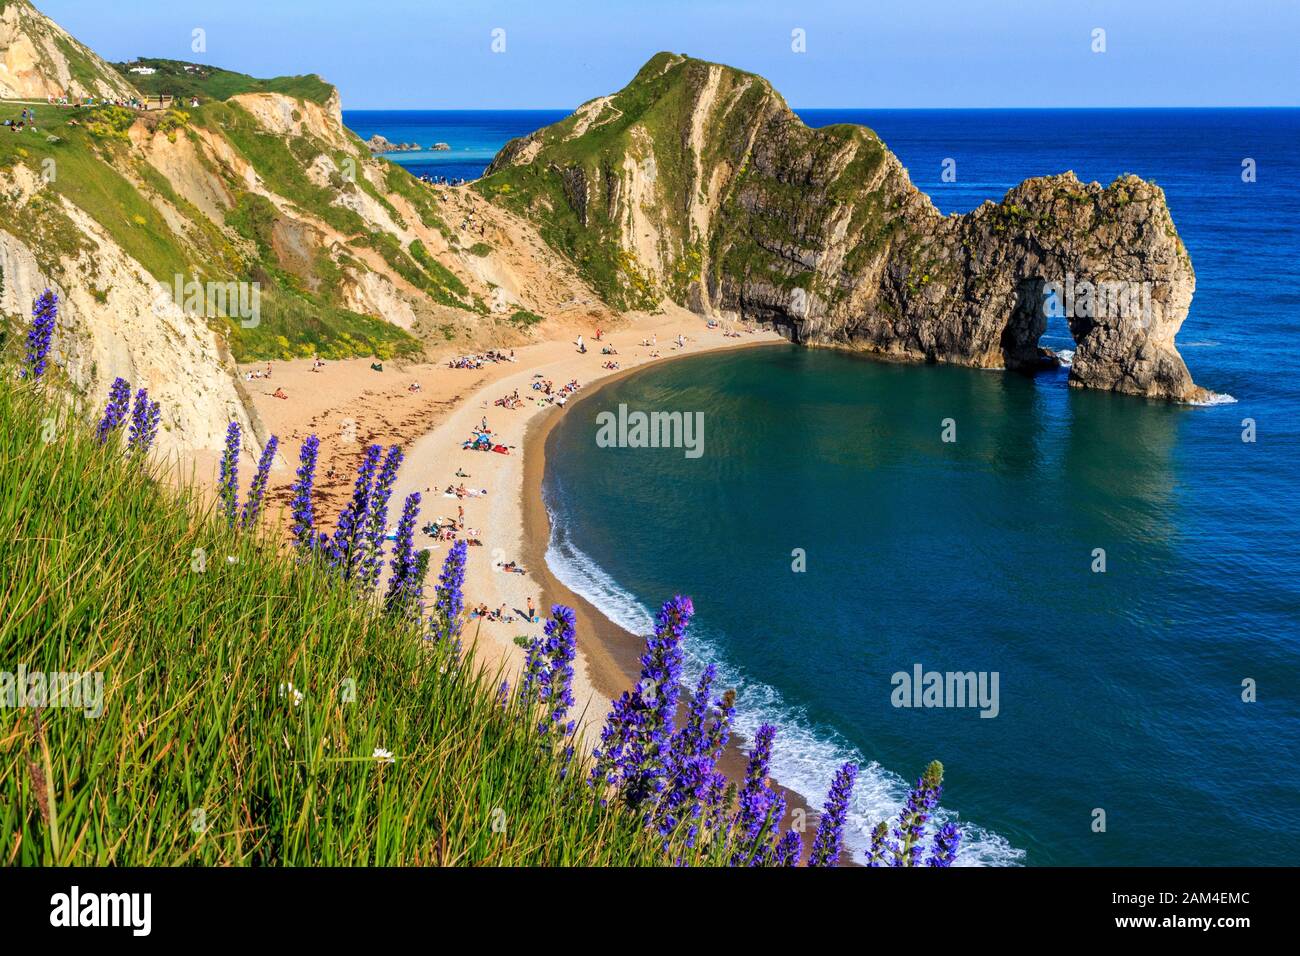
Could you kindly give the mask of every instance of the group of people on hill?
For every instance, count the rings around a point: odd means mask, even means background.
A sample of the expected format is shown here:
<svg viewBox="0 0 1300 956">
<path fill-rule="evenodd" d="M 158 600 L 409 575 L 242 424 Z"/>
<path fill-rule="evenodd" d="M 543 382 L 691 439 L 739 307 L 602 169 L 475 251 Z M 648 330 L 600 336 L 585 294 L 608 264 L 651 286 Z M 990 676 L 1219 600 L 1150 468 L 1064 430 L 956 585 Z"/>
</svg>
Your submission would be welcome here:
<svg viewBox="0 0 1300 956">
<path fill-rule="evenodd" d="M 48 105 L 77 108 L 90 108 L 102 106 L 115 106 L 127 109 L 140 110 L 160 109 L 167 105 L 183 104 L 187 102 L 191 108 L 197 108 L 201 105 L 199 97 L 192 95 L 188 97 L 173 97 L 169 95 L 159 95 L 142 100 L 136 97 L 112 99 L 90 96 L 71 98 L 66 95 L 58 96 L 49 95 L 47 99 Z"/>
<path fill-rule="evenodd" d="M 22 108 L 19 119 L 11 119 L 7 118 L 3 121 L 3 125 L 9 128 L 11 132 L 21 132 L 25 130 L 37 131 L 37 127 L 35 108 Z"/>
<path fill-rule="evenodd" d="M 470 181 L 462 177 L 451 177 L 440 175 L 421 174 L 417 178 L 422 182 L 433 185 L 448 186 L 459 186 L 465 184 Z"/>
</svg>

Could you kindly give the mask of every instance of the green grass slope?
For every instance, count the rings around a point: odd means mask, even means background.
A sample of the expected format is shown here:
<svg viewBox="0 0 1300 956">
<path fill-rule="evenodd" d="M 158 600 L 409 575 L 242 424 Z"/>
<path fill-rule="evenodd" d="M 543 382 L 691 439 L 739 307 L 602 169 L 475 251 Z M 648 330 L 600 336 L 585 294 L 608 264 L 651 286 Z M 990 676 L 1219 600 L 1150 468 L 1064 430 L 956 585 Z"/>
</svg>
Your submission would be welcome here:
<svg viewBox="0 0 1300 956">
<path fill-rule="evenodd" d="M 115 106 L 102 107 L 42 111 L 40 135 L 0 134 L 0 171 L 21 163 L 42 177 L 48 169 L 57 173 L 48 183 L 49 196 L 39 194 L 23 216 L 11 207 L 6 215 L 37 241 L 32 244 L 44 272 L 75 283 L 78 275 L 65 275 L 64 263 L 92 246 L 52 197 L 61 195 L 86 212 L 157 281 L 171 287 L 177 274 L 209 281 L 256 281 L 260 284 L 262 317 L 258 326 L 245 328 L 235 316 L 214 319 L 229 331 L 232 354 L 239 361 L 320 356 L 336 358 L 419 354 L 421 346 L 410 334 L 378 317 L 361 315 L 347 308 L 338 288 L 339 264 L 321 254 L 304 277 L 281 266 L 270 237 L 279 217 L 271 203 L 224 170 L 207 170 L 222 179 L 238 203 L 220 224 L 189 204 L 130 144 L 128 130 L 142 114 Z M 248 115 L 231 104 L 213 103 L 195 109 L 173 110 L 143 118 L 173 137 L 196 137 L 200 128 L 227 139 L 280 193 L 336 227 L 361 236 L 359 243 L 372 241 L 358 215 L 331 202 L 330 191 L 312 185 L 301 171 L 305 158 L 333 150 L 303 137 L 286 140 L 261 132 Z M 463 286 L 450 291 L 398 249 L 395 253 L 439 300 L 470 308 L 460 297 Z M 175 233 L 151 199 L 156 195 L 172 205 L 187 222 L 183 238 Z M 363 176 L 355 183 L 339 187 L 376 191 Z M 0 194 L 0 212 L 13 205 L 11 196 Z"/>
<path fill-rule="evenodd" d="M 134 61 L 111 64 L 117 71 L 147 96 L 170 95 L 186 99 L 197 96 L 202 100 L 225 100 L 237 95 L 249 93 L 277 93 L 324 105 L 334 93 L 334 87 L 316 75 L 290 76 L 262 79 L 212 66 L 168 59 L 139 58 Z M 156 70 L 153 74 L 131 73 L 132 67 L 146 67 Z"/>
<path fill-rule="evenodd" d="M 579 772 L 565 774 L 533 729 L 535 718 L 497 703 L 495 677 L 387 619 L 328 574 L 279 552 L 271 534 L 231 533 L 187 488 L 177 491 L 124 460 L 115 442 L 101 448 L 86 424 L 62 416 L 5 371 L 0 383 L 0 635 L 4 670 L 103 674 L 102 715 L 55 707 L 0 707 L 0 863 L 9 865 L 364 864 L 627 865 L 661 863 L 658 847 L 631 813 L 601 808 Z M 393 753 L 392 764 L 373 758 L 376 747 Z"/>
<path fill-rule="evenodd" d="M 846 289 L 832 280 L 816 288 L 812 266 L 793 267 L 794 253 L 832 230 L 843 210 L 850 210 L 849 231 L 865 238 L 859 260 L 876 253 L 896 233 L 899 221 L 890 201 L 898 183 L 877 176 L 888 151 L 873 131 L 848 124 L 810 130 L 789 108 L 778 92 L 760 75 L 672 53 L 658 53 L 621 90 L 528 137 L 507 144 L 474 188 L 486 197 L 535 222 L 547 243 L 572 260 L 606 301 L 619 308 L 650 308 L 664 296 L 686 305 L 692 284 L 763 283 L 787 289 L 796 285 L 834 302 Z M 647 192 L 635 211 L 650 224 L 664 273 L 656 279 L 628 248 L 628 167 L 640 168 Z M 692 200 L 715 203 L 705 234 L 699 235 L 691 215 Z"/>
</svg>

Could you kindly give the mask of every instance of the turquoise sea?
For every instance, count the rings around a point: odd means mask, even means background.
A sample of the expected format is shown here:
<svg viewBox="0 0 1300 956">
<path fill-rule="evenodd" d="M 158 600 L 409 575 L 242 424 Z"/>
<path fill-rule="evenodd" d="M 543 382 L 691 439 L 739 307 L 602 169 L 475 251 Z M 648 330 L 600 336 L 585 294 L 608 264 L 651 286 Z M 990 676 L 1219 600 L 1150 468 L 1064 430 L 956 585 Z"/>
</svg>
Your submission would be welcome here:
<svg viewBox="0 0 1300 956">
<path fill-rule="evenodd" d="M 1300 195 L 1300 112 L 1292 110 L 800 111 L 808 123 L 863 122 L 877 130 L 943 212 L 970 210 L 1028 176 L 1074 169 L 1085 181 L 1134 172 L 1162 184 L 1197 273 L 1197 296 L 1177 342 L 1197 382 L 1224 397 L 1213 407 L 1177 407 L 1067 388 L 1064 371 L 1037 375 L 878 363 L 850 355 L 777 346 L 671 361 L 618 381 L 573 408 L 552 434 L 544 492 L 555 528 L 548 560 L 561 578 L 624 625 L 644 631 L 657 604 L 675 593 L 691 594 L 699 614 L 690 643 L 693 668 L 716 661 L 737 696 L 741 731 L 771 720 L 779 725 L 773 771 L 781 781 L 820 801 L 840 760 L 862 762 L 850 838 L 898 809 L 908 781 L 935 757 L 947 767 L 944 807 L 962 823 L 964 864 L 1285 864 L 1300 833 L 1300 519 L 1300 395 L 1292 371 L 1300 364 Z M 631 409 L 704 412 L 704 455 L 688 460 L 679 449 L 597 448 L 595 415 L 623 403 Z M 999 713 L 989 720 L 973 709 L 893 707 L 892 674 L 924 670 L 998 673 Z M 479 113 L 458 138 L 453 120 L 440 113 L 435 138 L 490 148 Z M 499 114 L 500 141 L 555 117 Z M 1066 351 L 1073 345 L 1063 325 L 1050 328 L 1042 343 Z M 944 159 L 956 160 L 957 182 L 940 182 Z M 956 442 L 940 440 L 945 418 L 956 421 Z M 1255 160 L 1257 182 L 1242 181 L 1245 158 Z M 1243 702 L 1243 681 L 1255 682 L 1257 701 Z M 1096 548 L 1105 549 L 1106 572 L 1094 573 Z M 1242 441 L 1245 420 L 1254 421 L 1256 441 Z M 806 556 L 806 571 L 792 570 L 796 548 Z M 357 132 L 385 131 L 347 116 Z"/>
</svg>

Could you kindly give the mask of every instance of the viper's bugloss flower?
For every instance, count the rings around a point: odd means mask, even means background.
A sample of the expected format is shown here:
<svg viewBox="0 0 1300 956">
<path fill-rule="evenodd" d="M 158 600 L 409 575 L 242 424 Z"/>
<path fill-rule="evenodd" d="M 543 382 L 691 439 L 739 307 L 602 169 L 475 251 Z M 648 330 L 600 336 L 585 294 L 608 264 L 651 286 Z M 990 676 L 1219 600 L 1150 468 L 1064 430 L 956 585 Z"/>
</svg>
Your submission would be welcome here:
<svg viewBox="0 0 1300 956">
<path fill-rule="evenodd" d="M 128 455 L 138 461 L 144 460 L 157 432 L 160 416 L 160 406 L 158 402 L 153 402 L 148 399 L 147 389 L 141 388 L 136 393 L 131 410 L 127 451 Z"/>
<path fill-rule="evenodd" d="M 858 772 L 857 765 L 847 761 L 836 773 L 815 834 L 808 866 L 832 867 L 837 866 L 843 843 L 843 831 L 849 803 Z"/>
<path fill-rule="evenodd" d="M 362 554 L 359 562 L 358 579 L 363 588 L 369 590 L 376 588 L 382 565 L 382 549 L 387 526 L 388 506 L 399 468 L 404 458 L 400 446 L 395 445 L 390 447 L 372 489 L 366 521 L 361 531 Z"/>
<path fill-rule="evenodd" d="M 335 530 L 329 541 L 329 565 L 346 580 L 351 580 L 360 569 L 376 471 L 378 467 L 382 448 L 378 444 L 369 446 L 359 467 L 352 498 L 340 514 Z"/>
<path fill-rule="evenodd" d="M 943 766 L 939 761 L 932 761 L 910 792 L 891 830 L 883 822 L 875 829 L 869 858 L 869 866 L 911 867 L 925 865 L 947 865 L 941 861 L 955 854 L 959 835 L 954 839 L 952 833 L 942 834 L 942 847 L 937 835 L 930 860 L 923 859 L 923 845 L 926 826 L 933 816 L 942 792 Z"/>
<path fill-rule="evenodd" d="M 961 838 L 961 834 L 956 824 L 950 822 L 939 828 L 934 837 L 932 852 L 926 863 L 931 867 L 950 867 L 955 859 Z"/>
<path fill-rule="evenodd" d="M 467 558 L 467 542 L 455 541 L 450 549 L 444 561 L 438 582 L 435 588 L 434 628 L 438 635 L 449 641 L 457 642 L 461 625 L 460 619 L 464 609 L 463 590 Z"/>
<path fill-rule="evenodd" d="M 226 518 L 227 524 L 234 528 L 238 507 L 238 459 L 242 442 L 241 430 L 237 421 L 231 421 L 228 426 L 223 454 L 221 458 L 218 491 L 220 513 Z"/>
<path fill-rule="evenodd" d="M 241 515 L 241 525 L 247 527 L 255 524 L 262 507 L 269 478 L 269 473 L 278 448 L 278 437 L 272 434 L 264 447 Z"/>
<path fill-rule="evenodd" d="M 384 600 L 385 609 L 388 613 L 398 617 L 408 618 L 419 615 L 418 599 L 422 588 L 423 574 L 416 576 L 418 560 L 414 547 L 414 538 L 421 505 L 421 495 L 417 491 L 406 498 L 396 532 L 392 556 L 390 562 L 391 574 Z M 424 555 L 427 568 L 427 552 L 419 552 Z"/>
<path fill-rule="evenodd" d="M 127 417 L 128 405 L 131 397 L 130 384 L 123 378 L 117 377 L 110 387 L 108 399 L 101 419 L 96 430 L 97 439 L 102 444 L 106 442 L 113 431 L 120 427 Z"/>
<path fill-rule="evenodd" d="M 803 849 L 803 843 L 799 833 L 792 829 L 786 831 L 777 842 L 773 856 L 773 866 L 793 867 L 798 865 Z"/>
<path fill-rule="evenodd" d="M 315 550 L 318 540 L 314 525 L 313 492 L 314 478 L 319 452 L 319 438 L 313 434 L 305 439 L 300 450 L 300 462 L 292 488 L 291 509 L 293 523 L 292 530 L 298 550 L 305 555 Z"/>
<path fill-rule="evenodd" d="M 730 726 L 734 711 L 734 693 L 730 691 L 716 699 L 711 690 L 716 679 L 716 666 L 709 663 L 702 673 L 688 709 L 686 721 L 671 740 L 671 775 L 660 797 L 654 814 L 657 831 L 666 839 L 682 825 L 686 825 L 684 842 L 686 847 L 694 847 L 706 811 L 712 806 L 712 800 L 721 796 L 721 790 L 714 786 L 715 768 L 730 735 Z"/>
<path fill-rule="evenodd" d="M 47 368 L 47 361 L 58 313 L 58 296 L 48 287 L 35 302 L 32 315 L 32 321 L 26 337 L 26 353 L 20 373 L 21 377 L 36 380 L 42 377 Z"/>
<path fill-rule="evenodd" d="M 738 808 L 732 832 L 737 842 L 731 861 L 732 866 L 751 866 L 764 865 L 772 849 L 769 838 L 779 824 L 784 813 L 785 801 L 769 784 L 769 767 L 776 730 L 773 724 L 762 724 L 757 732 L 747 765 L 744 784 L 738 796 Z"/>
<path fill-rule="evenodd" d="M 562 734 L 572 734 L 574 723 L 565 719 L 574 701 L 572 690 L 574 671 L 572 663 L 576 653 L 576 618 L 572 609 L 562 605 L 554 605 L 541 637 L 536 638 L 529 644 L 521 689 L 524 696 L 534 696 L 545 707 L 545 713 L 537 728 L 543 736 L 555 729 Z"/>
<path fill-rule="evenodd" d="M 601 733 L 600 746 L 593 751 L 594 761 L 590 782 L 599 788 L 614 786 L 625 803 L 635 808 L 656 799 L 672 775 L 671 731 L 678 697 L 683 655 L 681 644 L 694 611 L 690 597 L 678 596 L 663 604 L 641 660 L 640 680 L 635 689 L 622 695 L 614 704 Z"/>
</svg>

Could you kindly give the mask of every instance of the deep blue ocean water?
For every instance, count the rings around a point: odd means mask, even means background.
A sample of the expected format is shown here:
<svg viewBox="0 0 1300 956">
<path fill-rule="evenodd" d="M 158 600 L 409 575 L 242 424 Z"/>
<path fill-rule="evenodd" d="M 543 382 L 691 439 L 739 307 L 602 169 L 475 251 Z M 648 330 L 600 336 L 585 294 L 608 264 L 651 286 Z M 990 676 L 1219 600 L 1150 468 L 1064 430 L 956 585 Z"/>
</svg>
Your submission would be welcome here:
<svg viewBox="0 0 1300 956">
<path fill-rule="evenodd" d="M 770 719 L 780 725 L 773 767 L 779 779 L 819 801 L 839 760 L 863 762 L 850 831 L 860 846 L 867 826 L 897 810 L 906 785 L 934 757 L 947 766 L 944 806 L 964 827 L 962 862 L 1043 864 L 1290 864 L 1300 828 L 1300 519 L 1300 392 L 1293 377 L 1300 360 L 1300 195 L 1300 110 L 1073 110 L 1067 111 L 800 111 L 810 125 L 859 121 L 877 130 L 943 212 L 965 212 L 1029 176 L 1073 169 L 1085 181 L 1134 172 L 1162 185 L 1197 274 L 1197 293 L 1177 343 L 1197 383 L 1237 401 L 1203 408 L 1176 407 L 1067 388 L 1064 371 L 1031 378 L 1001 372 L 883 364 L 848 355 L 781 346 L 679 360 L 627 377 L 573 408 L 552 435 L 545 492 L 556 530 L 548 559 L 561 578 L 626 625 L 644 630 L 657 603 L 679 591 L 693 596 L 698 614 L 690 645 L 692 670 L 714 660 L 737 689 L 742 732 Z M 597 448 L 595 415 L 624 402 L 631 408 L 705 412 L 704 455 L 689 460 L 678 450 Z M 981 720 L 976 710 L 891 707 L 891 675 L 919 663 L 927 670 L 999 672 L 999 715 Z M 446 113 L 428 127 L 438 139 L 490 149 L 488 129 L 508 138 L 552 115 L 507 113 L 492 123 L 476 113 L 461 137 Z M 1069 349 L 1068 330 L 1051 327 L 1043 344 Z M 956 419 L 957 442 L 939 440 L 943 418 Z M 1258 181 L 1242 182 L 1242 159 L 1255 159 Z M 1092 573 L 1094 548 L 1106 549 L 1107 572 Z M 1255 421 L 1258 441 L 1242 442 L 1243 418 Z M 1242 702 L 1245 679 L 1257 682 L 1258 702 Z M 940 181 L 947 158 L 956 160 L 957 182 Z M 807 571 L 792 571 L 793 549 L 805 549 Z M 1095 810 L 1105 810 L 1106 832 L 1094 832 Z"/>
</svg>

